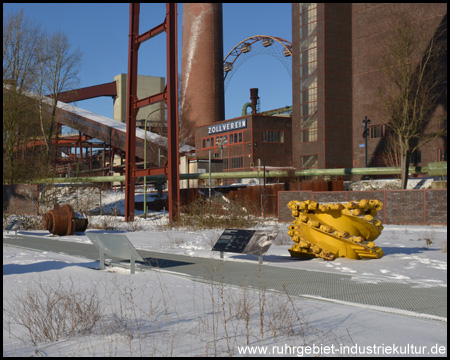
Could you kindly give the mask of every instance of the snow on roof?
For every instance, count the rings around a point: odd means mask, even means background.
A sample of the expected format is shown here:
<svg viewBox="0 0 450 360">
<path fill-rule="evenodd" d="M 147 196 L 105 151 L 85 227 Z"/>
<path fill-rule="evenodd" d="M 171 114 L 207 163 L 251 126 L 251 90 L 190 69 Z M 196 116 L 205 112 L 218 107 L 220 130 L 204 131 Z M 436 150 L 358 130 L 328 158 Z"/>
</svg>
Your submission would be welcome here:
<svg viewBox="0 0 450 360">
<path fill-rule="evenodd" d="M 92 112 L 78 107 L 73 105 L 58 101 L 57 107 L 64 110 L 89 119 L 91 120 L 126 133 L 126 123 L 121 122 Z M 136 128 L 136 137 L 143 139 L 146 135 L 148 141 L 155 143 L 161 146 L 167 147 L 167 138 L 155 133 L 138 128 Z M 188 145 L 180 145 L 180 151 L 185 152 L 193 150 L 194 148 Z"/>
<path fill-rule="evenodd" d="M 126 133 L 126 123 L 121 122 L 107 117 L 78 107 L 73 105 L 58 101 L 57 106 L 58 108 L 86 118 Z M 136 137 L 142 139 L 146 136 L 147 140 L 160 146 L 167 147 L 167 138 L 152 132 L 137 128 L 136 131 Z M 180 152 L 188 152 L 194 150 L 192 146 L 180 144 L 179 148 Z M 39 95 L 30 91 L 24 91 L 23 94 L 33 98 L 39 98 Z M 41 100 L 51 106 L 51 99 L 47 97 L 43 97 Z M 12 87 L 7 84 L 3 84 L 3 88 L 8 90 Z"/>
</svg>

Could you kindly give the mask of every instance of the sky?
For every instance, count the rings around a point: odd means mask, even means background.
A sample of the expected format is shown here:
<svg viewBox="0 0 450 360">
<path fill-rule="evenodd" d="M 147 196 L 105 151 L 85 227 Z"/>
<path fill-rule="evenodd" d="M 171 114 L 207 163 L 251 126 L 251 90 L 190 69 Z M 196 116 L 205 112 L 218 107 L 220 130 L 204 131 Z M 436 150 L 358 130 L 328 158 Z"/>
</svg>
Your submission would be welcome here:
<svg viewBox="0 0 450 360">
<path fill-rule="evenodd" d="M 73 49 L 79 48 L 82 54 L 82 65 L 79 75 L 80 87 L 92 86 L 113 81 L 114 76 L 127 72 L 128 57 L 129 3 L 97 4 L 21 3 L 3 4 L 4 15 L 23 9 L 24 15 L 50 33 L 61 31 L 68 37 Z M 259 88 L 260 111 L 292 105 L 292 91 L 291 76 L 281 62 L 272 56 L 263 53 L 256 56 L 246 56 L 242 65 L 235 69 L 233 75 L 226 88 L 225 95 L 225 118 L 229 119 L 240 116 L 245 103 L 250 101 L 250 88 Z M 290 42 L 292 38 L 291 21 L 291 3 L 223 3 L 223 31 L 224 57 L 242 40 L 255 35 L 268 35 L 282 38 Z M 139 52 L 139 75 L 159 76 L 166 77 L 165 34 L 161 34 L 141 45 Z M 166 7 L 164 3 L 141 4 L 140 17 L 140 34 L 164 22 Z M 113 100 L 107 96 L 95 99 L 79 101 L 77 106 L 108 117 L 113 118 Z M 179 72 L 181 74 L 182 4 L 178 4 L 178 40 Z"/>
</svg>

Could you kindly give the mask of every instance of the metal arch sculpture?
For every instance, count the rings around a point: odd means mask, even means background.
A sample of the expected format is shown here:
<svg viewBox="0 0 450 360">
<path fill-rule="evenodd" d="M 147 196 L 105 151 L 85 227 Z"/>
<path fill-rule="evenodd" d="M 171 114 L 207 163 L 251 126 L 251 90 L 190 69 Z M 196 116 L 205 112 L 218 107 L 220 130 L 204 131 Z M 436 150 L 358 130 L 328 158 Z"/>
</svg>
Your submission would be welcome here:
<svg viewBox="0 0 450 360">
<path fill-rule="evenodd" d="M 228 73 L 233 70 L 234 64 L 241 54 L 246 53 L 251 51 L 251 47 L 255 42 L 261 41 L 264 47 L 271 46 L 275 41 L 282 45 L 283 49 L 282 51 L 284 56 L 287 57 L 292 56 L 292 43 L 286 40 L 279 37 L 275 37 L 266 35 L 257 35 L 246 38 L 235 46 L 227 55 L 224 60 L 224 82 L 227 77 Z"/>
</svg>

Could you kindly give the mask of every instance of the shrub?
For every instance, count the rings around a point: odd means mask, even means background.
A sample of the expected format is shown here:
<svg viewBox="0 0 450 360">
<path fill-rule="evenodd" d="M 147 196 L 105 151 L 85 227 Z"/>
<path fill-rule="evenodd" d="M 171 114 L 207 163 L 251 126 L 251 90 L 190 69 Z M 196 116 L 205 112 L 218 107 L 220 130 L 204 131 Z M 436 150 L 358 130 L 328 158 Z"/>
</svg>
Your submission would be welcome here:
<svg viewBox="0 0 450 360">
<path fill-rule="evenodd" d="M 13 302 L 6 305 L 4 311 L 17 321 L 18 324 L 22 326 L 27 330 L 31 342 L 35 345 L 44 341 L 56 341 L 64 337 L 68 337 L 79 333 L 84 335 L 89 333 L 101 316 L 100 302 L 95 289 L 89 292 L 74 289 L 72 281 L 67 288 L 59 281 L 56 285 L 52 286 L 49 282 L 44 285 L 40 283 L 35 287 L 28 290 L 13 297 Z"/>
<path fill-rule="evenodd" d="M 253 216 L 254 211 L 251 204 L 244 204 L 244 202 L 237 200 L 229 200 L 220 195 L 214 195 L 211 200 L 204 198 L 199 198 L 194 201 L 183 209 L 178 225 L 189 227 L 196 229 L 209 228 L 248 228 L 254 226 L 258 223 L 257 217 Z"/>
</svg>

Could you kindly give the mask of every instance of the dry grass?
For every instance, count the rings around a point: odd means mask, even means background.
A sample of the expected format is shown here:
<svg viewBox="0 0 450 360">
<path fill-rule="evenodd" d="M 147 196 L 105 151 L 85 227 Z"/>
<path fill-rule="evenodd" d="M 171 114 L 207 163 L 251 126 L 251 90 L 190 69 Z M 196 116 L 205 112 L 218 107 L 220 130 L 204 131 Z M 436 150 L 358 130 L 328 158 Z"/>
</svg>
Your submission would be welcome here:
<svg viewBox="0 0 450 360">
<path fill-rule="evenodd" d="M 298 344 L 306 344 L 316 341 L 332 341 L 318 329 L 310 325 L 306 315 L 302 313 L 298 301 L 294 301 L 287 293 L 268 292 L 264 286 L 256 289 L 230 287 L 221 281 L 207 284 L 192 283 L 191 294 L 192 305 L 186 306 L 189 301 L 189 294 L 184 298 L 181 309 L 174 292 L 158 271 L 154 271 L 149 286 L 140 287 L 120 280 L 118 275 L 102 287 L 93 286 L 88 290 L 77 289 L 71 280 L 66 286 L 61 283 L 51 286 L 46 283 L 37 283 L 33 288 L 13 297 L 13 301 L 4 304 L 4 329 L 12 336 L 18 337 L 17 330 L 11 330 L 16 323 L 26 330 L 19 335 L 21 342 L 34 344 L 38 351 L 44 344 L 70 339 L 77 344 L 83 355 L 100 356 L 123 356 L 125 349 L 132 356 L 170 356 L 189 355 L 177 352 L 178 345 L 195 344 L 190 355 L 200 356 L 228 356 L 239 355 L 238 347 L 247 344 L 264 344 L 282 341 L 294 341 Z M 100 301 L 97 289 L 102 293 Z"/>
<path fill-rule="evenodd" d="M 33 345 L 46 341 L 56 341 L 77 334 L 85 335 L 90 333 L 92 329 L 101 317 L 101 311 L 100 302 L 95 290 L 87 292 L 75 288 L 72 281 L 67 285 L 63 285 L 60 280 L 56 285 L 36 283 L 34 287 L 13 296 L 13 303 L 4 304 L 4 313 L 27 330 L 29 340 Z"/>
<path fill-rule="evenodd" d="M 250 228 L 258 223 L 258 218 L 252 214 L 256 213 L 252 205 L 241 201 L 229 200 L 220 195 L 214 195 L 211 199 L 201 198 L 197 199 L 182 210 L 180 219 L 176 225 L 195 229 L 218 228 Z"/>
</svg>

